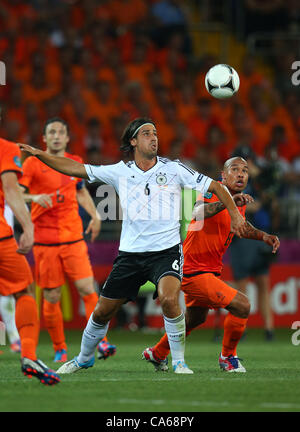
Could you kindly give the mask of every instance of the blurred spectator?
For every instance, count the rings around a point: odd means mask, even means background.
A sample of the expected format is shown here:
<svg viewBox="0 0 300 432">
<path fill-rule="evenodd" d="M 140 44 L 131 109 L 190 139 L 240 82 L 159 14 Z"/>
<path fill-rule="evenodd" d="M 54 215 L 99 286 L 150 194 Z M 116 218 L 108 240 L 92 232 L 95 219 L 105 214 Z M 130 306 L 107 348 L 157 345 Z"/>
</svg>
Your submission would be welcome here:
<svg viewBox="0 0 300 432">
<path fill-rule="evenodd" d="M 288 21 L 286 6 L 284 0 L 266 0 L 262 1 L 258 0 L 245 0 L 245 26 L 246 34 L 257 32 L 272 32 L 278 30 L 286 30 Z"/>
<path fill-rule="evenodd" d="M 196 151 L 196 154 L 194 160 L 193 158 L 193 163 L 196 170 L 210 177 L 215 179 L 219 179 L 220 175 L 220 167 L 219 162 L 215 156 L 209 153 L 208 149 L 204 147 L 198 147 Z"/>
<path fill-rule="evenodd" d="M 291 171 L 287 174 L 286 179 L 289 183 L 290 187 L 289 188 L 289 193 L 288 197 L 293 199 L 297 204 L 298 210 L 298 217 L 299 215 L 299 210 L 300 188 L 300 145 L 299 148 L 298 155 L 297 155 L 292 162 L 291 167 Z M 300 225 L 300 220 L 298 222 L 299 224 L 298 231 L 299 233 Z"/>
<path fill-rule="evenodd" d="M 194 139 L 189 130 L 184 123 L 179 121 L 174 125 L 175 131 L 175 137 L 170 143 L 169 151 L 167 157 L 172 160 L 179 159 L 190 166 L 194 165 L 194 158 L 196 154 L 197 150 L 197 141 Z"/>
<path fill-rule="evenodd" d="M 206 143 L 206 148 L 210 157 L 215 159 L 215 163 L 219 165 L 220 171 L 223 164 L 229 158 L 231 147 L 226 141 L 226 137 L 222 129 L 217 125 L 213 125 L 207 130 Z"/>
<path fill-rule="evenodd" d="M 101 80 L 96 82 L 93 88 L 84 88 L 82 93 L 87 105 L 87 117 L 96 117 L 100 120 L 104 127 L 108 127 L 113 117 L 117 116 L 118 110 L 117 102 L 113 94 L 110 82 Z"/>
<path fill-rule="evenodd" d="M 280 124 L 273 125 L 271 132 L 269 146 L 271 150 L 275 151 L 277 155 L 279 161 L 282 165 L 283 170 L 286 172 L 288 168 L 288 161 L 292 160 L 299 151 L 299 143 L 295 140 L 289 140 L 287 136 L 285 127 Z"/>
<path fill-rule="evenodd" d="M 180 34 L 184 40 L 183 45 L 183 52 L 187 54 L 191 52 L 191 41 L 187 31 L 188 27 L 188 21 L 185 2 L 178 0 L 159 0 L 154 2 L 150 9 L 150 12 L 154 20 L 155 28 L 153 31 L 152 36 L 157 46 L 166 46 L 174 33 Z"/>
<path fill-rule="evenodd" d="M 125 31 L 123 30 L 135 24 L 140 22 L 145 19 L 148 11 L 147 2 L 140 0 L 109 0 L 108 5 L 110 12 L 110 16 L 112 23 L 116 25 L 119 32 Z"/>
<path fill-rule="evenodd" d="M 180 85 L 176 86 L 175 97 L 177 107 L 178 117 L 185 123 L 196 114 L 196 99 L 194 86 L 192 80 L 186 80 L 185 78 L 185 82 Z"/>
<path fill-rule="evenodd" d="M 131 119 L 139 117 L 139 106 L 143 105 L 144 99 L 144 91 L 142 86 L 139 81 L 128 81 L 123 87 L 124 92 L 123 99 L 121 105 L 121 109 L 129 113 Z"/>
<path fill-rule="evenodd" d="M 273 316 L 270 301 L 270 283 L 269 276 L 270 266 L 273 260 L 272 248 L 260 241 L 234 237 L 229 249 L 232 269 L 236 288 L 247 295 L 246 288 L 249 278 L 253 278 L 257 287 L 258 297 L 258 306 L 264 322 L 265 334 L 265 339 L 269 341 L 273 340 L 274 335 L 273 324 Z M 272 182 L 274 182 L 274 174 L 266 164 L 260 169 L 257 164 L 256 158 L 250 147 L 242 146 L 234 150 L 232 156 L 241 156 L 248 161 L 249 169 L 249 180 L 248 185 L 244 192 L 250 194 L 255 199 L 254 203 L 247 205 L 246 216 L 247 220 L 257 228 L 269 233 L 273 232 L 272 210 L 274 194 L 271 199 L 268 194 L 268 188 L 272 187 Z"/>
<path fill-rule="evenodd" d="M 83 144 L 86 150 L 95 149 L 100 153 L 100 150 L 103 148 L 104 142 L 101 136 L 102 134 L 101 124 L 99 120 L 96 118 L 90 118 L 87 123 L 87 127 L 86 132 L 83 139 Z"/>
<path fill-rule="evenodd" d="M 38 138 L 38 131 L 47 117 L 62 116 L 70 125 L 70 151 L 83 157 L 94 157 L 112 163 L 122 157 L 119 148 L 121 132 L 130 119 L 139 116 L 151 117 L 159 126 L 160 154 L 187 160 L 214 176 L 218 175 L 220 164 L 237 145 L 248 145 L 260 156 L 259 163 L 269 165 L 271 153 L 278 152 L 278 163 L 284 166 L 283 159 L 295 166 L 299 153 L 300 101 L 299 86 L 291 86 L 291 63 L 297 58 L 298 46 L 291 40 L 275 38 L 272 47 L 273 53 L 268 63 L 249 52 L 240 57 L 241 50 L 231 52 L 235 59 L 241 57 L 239 71 L 241 83 L 239 93 L 227 100 L 217 100 L 208 95 L 204 85 L 204 75 L 210 67 L 221 61 L 207 46 L 207 52 L 200 57 L 193 55 L 190 31 L 191 12 L 199 11 L 203 21 L 205 4 L 210 3 L 210 19 L 221 19 L 223 12 L 221 1 L 203 2 L 200 6 L 181 0 L 92 0 L 86 1 L 34 0 L 27 2 L 20 0 L 2 0 L 0 14 L 1 29 L 0 56 L 9 72 L 6 86 L 0 86 L 0 94 L 6 123 L 0 128 L 4 136 L 43 147 L 43 143 Z M 289 30 L 298 27 L 299 6 L 296 0 L 264 2 L 248 0 L 246 4 L 251 26 L 264 25 L 264 30 L 280 16 L 280 31 L 285 24 L 285 16 L 289 19 Z M 297 175 L 292 170 L 286 172 L 284 186 L 278 193 L 288 196 L 296 190 Z M 257 22 L 250 21 L 254 16 Z"/>
<path fill-rule="evenodd" d="M 284 101 L 284 105 L 288 114 L 289 117 L 296 131 L 300 126 L 300 96 L 298 92 L 298 95 L 295 91 L 291 91 L 286 94 L 286 95 L 283 101 Z"/>
<path fill-rule="evenodd" d="M 296 33 L 300 31 L 300 8 L 298 0 L 287 0 L 285 1 L 286 7 L 286 12 L 288 16 L 288 31 L 291 32 Z"/>
<path fill-rule="evenodd" d="M 8 120 L 5 125 L 6 135 L 7 139 L 10 141 L 14 142 L 18 142 L 18 138 L 20 137 L 21 127 L 20 121 L 19 123 L 18 120 Z"/>
<path fill-rule="evenodd" d="M 201 144 L 201 145 L 205 145 L 206 138 L 208 130 L 211 126 L 219 123 L 216 117 L 213 113 L 212 107 L 212 103 L 211 99 L 207 98 L 202 98 L 197 100 L 196 109 L 195 113 L 188 121 L 188 126 L 191 131 L 193 135 Z"/>
<path fill-rule="evenodd" d="M 161 156 L 167 156 L 170 150 L 171 143 L 176 137 L 175 126 L 178 121 L 177 113 L 175 105 L 171 103 L 164 106 L 163 117 L 160 124 L 158 128 L 159 148 L 159 152 Z"/>
<path fill-rule="evenodd" d="M 53 83 L 47 82 L 47 80 L 44 68 L 37 68 L 33 70 L 31 79 L 24 85 L 23 97 L 25 102 L 32 102 L 36 104 L 41 104 L 48 100 L 57 94 L 58 88 Z"/>
<path fill-rule="evenodd" d="M 252 86 L 257 84 L 260 85 L 266 80 L 263 76 L 258 70 L 257 57 L 250 53 L 246 53 L 243 58 L 241 67 L 239 71 L 240 82 L 240 86 L 238 94 L 243 103 L 247 103 L 247 99 L 249 91 Z"/>
<path fill-rule="evenodd" d="M 275 122 L 274 116 L 272 114 L 272 109 L 269 103 L 262 100 L 261 102 L 253 106 L 253 111 L 251 116 L 254 139 L 253 147 L 256 153 L 261 156 L 264 154 L 264 150 L 268 143 L 271 135 L 271 132 Z"/>
<path fill-rule="evenodd" d="M 292 75 L 294 71 L 292 69 L 292 64 L 299 59 L 297 51 L 292 51 L 291 48 L 286 47 L 285 51 L 281 51 L 275 59 L 274 66 L 274 71 L 275 77 L 274 82 L 274 86 L 281 94 L 283 98 L 290 92 L 298 93 L 298 97 L 300 93 L 299 86 L 294 86 L 292 79 Z"/>
</svg>

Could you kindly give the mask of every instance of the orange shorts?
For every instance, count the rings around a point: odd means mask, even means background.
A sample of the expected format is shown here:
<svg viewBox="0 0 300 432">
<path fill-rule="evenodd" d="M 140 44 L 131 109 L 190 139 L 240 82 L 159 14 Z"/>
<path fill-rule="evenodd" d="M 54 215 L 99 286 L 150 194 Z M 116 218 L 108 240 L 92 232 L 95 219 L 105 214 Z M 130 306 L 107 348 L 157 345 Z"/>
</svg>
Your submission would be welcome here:
<svg viewBox="0 0 300 432">
<path fill-rule="evenodd" d="M 189 307 L 198 306 L 213 309 L 224 308 L 229 305 L 237 293 L 237 290 L 231 287 L 212 273 L 205 273 L 189 277 L 183 277 L 182 284 L 182 289 L 184 293 L 186 306 Z"/>
<path fill-rule="evenodd" d="M 62 286 L 65 281 L 65 274 L 70 280 L 75 281 L 89 277 L 93 277 L 93 273 L 85 240 L 73 243 L 54 246 L 35 245 L 33 249 L 35 262 L 35 279 L 40 288 L 56 288 Z"/>
<path fill-rule="evenodd" d="M 31 270 L 26 257 L 16 252 L 18 248 L 17 242 L 13 237 L 5 240 L 0 241 L 0 295 L 6 296 L 23 290 L 34 281 Z"/>
</svg>

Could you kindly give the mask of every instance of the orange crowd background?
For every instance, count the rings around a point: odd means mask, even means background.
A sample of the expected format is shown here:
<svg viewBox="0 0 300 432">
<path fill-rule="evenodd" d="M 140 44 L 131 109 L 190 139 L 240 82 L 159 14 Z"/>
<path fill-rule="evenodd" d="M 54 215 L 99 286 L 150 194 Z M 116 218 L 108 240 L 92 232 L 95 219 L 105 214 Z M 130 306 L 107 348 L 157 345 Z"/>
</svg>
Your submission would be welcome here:
<svg viewBox="0 0 300 432">
<path fill-rule="evenodd" d="M 161 155 L 191 161 L 197 169 L 205 168 L 208 174 L 215 175 L 224 161 L 238 145 L 249 145 L 258 156 L 264 157 L 271 145 L 288 164 L 300 156 L 300 106 L 299 99 L 292 90 L 283 94 L 278 91 L 269 77 L 263 75 L 257 68 L 257 58 L 251 54 L 246 54 L 238 70 L 241 83 L 239 93 L 229 100 L 221 101 L 212 98 L 207 92 L 204 85 L 205 72 L 219 60 L 208 53 L 197 60 L 197 68 L 192 64 L 193 48 L 186 48 L 186 39 L 188 32 L 188 17 L 183 14 L 182 22 L 176 23 L 165 39 L 158 43 L 153 35 L 162 28 L 162 23 L 154 14 L 154 6 L 161 1 L 149 0 L 71 1 L 33 2 L 2 0 L 0 15 L 0 59 L 5 63 L 7 72 L 7 84 L 0 87 L 0 94 L 3 118 L 1 135 L 10 140 L 43 147 L 42 136 L 43 123 L 48 117 L 61 116 L 69 123 L 71 132 L 70 151 L 79 155 L 88 163 L 113 163 L 120 159 L 119 140 L 124 126 L 133 118 L 139 116 L 151 117 L 157 124 Z M 184 2 L 172 0 L 179 12 L 184 9 Z"/>
</svg>

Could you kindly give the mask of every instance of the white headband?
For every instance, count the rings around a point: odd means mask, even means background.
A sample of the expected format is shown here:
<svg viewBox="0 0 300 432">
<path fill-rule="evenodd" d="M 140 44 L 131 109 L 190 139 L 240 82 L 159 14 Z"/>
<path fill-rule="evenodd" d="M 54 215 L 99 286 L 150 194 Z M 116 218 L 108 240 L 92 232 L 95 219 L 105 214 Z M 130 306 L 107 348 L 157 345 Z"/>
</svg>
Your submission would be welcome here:
<svg viewBox="0 0 300 432">
<path fill-rule="evenodd" d="M 135 136 L 141 128 L 145 125 L 150 125 L 154 126 L 154 124 L 149 122 L 145 122 L 147 123 L 144 123 L 136 129 L 136 130 L 132 136 L 131 139 L 135 137 Z"/>
</svg>

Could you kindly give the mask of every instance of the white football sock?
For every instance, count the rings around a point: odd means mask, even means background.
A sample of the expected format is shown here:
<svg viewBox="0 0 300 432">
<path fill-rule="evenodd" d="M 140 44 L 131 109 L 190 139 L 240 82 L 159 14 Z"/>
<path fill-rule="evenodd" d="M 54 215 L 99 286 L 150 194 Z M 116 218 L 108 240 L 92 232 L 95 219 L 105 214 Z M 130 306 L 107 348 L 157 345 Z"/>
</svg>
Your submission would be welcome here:
<svg viewBox="0 0 300 432">
<path fill-rule="evenodd" d="M 82 335 L 81 348 L 80 354 L 79 354 L 77 359 L 79 363 L 84 363 L 90 360 L 94 356 L 96 347 L 101 340 L 106 336 L 108 329 L 109 323 L 101 325 L 97 323 L 92 320 L 93 313 L 90 317 Z"/>
<path fill-rule="evenodd" d="M 13 296 L 0 296 L 0 314 L 5 325 L 5 330 L 6 328 L 7 335 L 11 344 L 16 342 L 20 340 L 19 334 L 15 323 L 15 300 Z"/>
<path fill-rule="evenodd" d="M 175 318 L 168 318 L 164 316 L 164 320 L 165 328 L 168 338 L 172 359 L 172 365 L 174 365 L 179 361 L 184 363 L 185 341 L 186 330 L 185 325 L 185 318 L 183 312 L 181 315 Z"/>
</svg>

